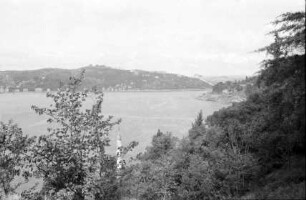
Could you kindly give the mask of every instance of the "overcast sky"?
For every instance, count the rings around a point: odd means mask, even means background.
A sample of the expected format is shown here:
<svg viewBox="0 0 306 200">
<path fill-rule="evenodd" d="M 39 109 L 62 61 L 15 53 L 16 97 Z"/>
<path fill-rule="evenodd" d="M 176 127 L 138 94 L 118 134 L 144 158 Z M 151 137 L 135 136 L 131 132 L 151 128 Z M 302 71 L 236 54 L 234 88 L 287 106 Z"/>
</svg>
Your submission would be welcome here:
<svg viewBox="0 0 306 200">
<path fill-rule="evenodd" d="M 265 35 L 272 28 L 269 24 L 275 17 L 285 12 L 305 10 L 305 0 L 0 0 L 0 70 L 23 69 L 34 69 L 51 67 L 64 68 L 76 68 L 93 64 L 105 65 L 125 69 L 140 69 L 154 71 L 163 71 L 188 75 L 201 74 L 205 76 L 230 75 L 251 75 L 259 70 L 259 64 L 264 55 L 253 53 L 253 51 L 269 43 L 272 39 Z"/>
</svg>

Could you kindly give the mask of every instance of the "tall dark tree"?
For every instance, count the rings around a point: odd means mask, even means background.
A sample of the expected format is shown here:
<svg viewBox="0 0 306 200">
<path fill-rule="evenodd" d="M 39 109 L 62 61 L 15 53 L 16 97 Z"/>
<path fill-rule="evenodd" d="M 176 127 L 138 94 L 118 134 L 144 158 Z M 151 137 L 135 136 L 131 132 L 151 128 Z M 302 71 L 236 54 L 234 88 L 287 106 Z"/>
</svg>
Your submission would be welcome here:
<svg viewBox="0 0 306 200">
<path fill-rule="evenodd" d="M 192 122 L 192 127 L 199 127 L 203 125 L 204 117 L 203 119 L 203 114 L 202 109 L 198 114 L 197 118 L 195 120 L 193 124 Z"/>
<path fill-rule="evenodd" d="M 212 116 L 208 117 L 207 123 L 211 126 L 216 126 L 221 127 L 225 137 L 231 147 L 235 147 L 239 153 L 249 152 L 257 159 L 260 170 L 255 176 L 264 178 L 254 179 L 253 185 L 267 185 L 264 190 L 258 192 L 258 198 L 300 198 L 306 196 L 301 194 L 302 189 L 298 186 L 305 177 L 305 170 L 301 170 L 301 166 L 305 165 L 304 159 L 305 141 L 305 12 L 297 12 L 282 14 L 273 24 L 277 26 L 271 33 L 274 37 L 274 42 L 259 50 L 267 52 L 269 58 L 262 63 L 262 69 L 259 74 L 257 84 L 260 89 L 249 95 L 247 101 L 232 106 L 214 113 Z M 281 193 L 282 190 L 291 191 L 285 187 L 289 186 L 296 189 L 298 194 L 293 194 L 293 192 Z M 292 179 L 285 179 L 286 175 L 292 177 Z M 301 173 L 294 174 L 293 169 Z M 274 179 L 278 179 L 277 184 Z"/>
<path fill-rule="evenodd" d="M 283 142 L 286 147 L 283 151 L 290 157 L 292 151 L 303 153 L 305 149 L 305 66 L 305 12 L 298 12 L 294 13 L 285 13 L 272 23 L 278 27 L 270 33 L 275 36 L 275 40 L 272 44 L 260 50 L 267 52 L 272 58 L 263 62 L 263 67 L 258 80 L 258 84 L 263 86 L 264 91 L 263 94 L 267 102 L 267 107 L 269 114 L 269 120 L 274 123 L 275 127 L 271 127 L 271 131 L 283 138 L 283 139 L 277 141 Z"/>
</svg>

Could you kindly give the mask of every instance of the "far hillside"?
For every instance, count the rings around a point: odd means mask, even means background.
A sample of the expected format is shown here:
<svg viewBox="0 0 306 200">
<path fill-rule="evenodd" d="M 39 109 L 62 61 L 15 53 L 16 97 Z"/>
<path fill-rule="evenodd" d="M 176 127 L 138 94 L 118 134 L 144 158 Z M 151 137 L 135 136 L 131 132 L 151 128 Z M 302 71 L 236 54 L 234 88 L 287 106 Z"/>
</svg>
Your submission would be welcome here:
<svg viewBox="0 0 306 200">
<path fill-rule="evenodd" d="M 251 77 L 245 77 L 245 79 L 237 81 L 237 80 L 233 81 L 219 82 L 216 84 L 212 86 L 212 88 L 211 93 L 207 91 L 200 96 L 199 95 L 198 99 L 208 101 L 215 101 L 232 104 L 230 103 L 240 102 L 246 100 L 247 97 L 256 92 L 258 92 L 259 88 L 256 84 L 258 80 L 258 76 L 255 76 Z"/>
<path fill-rule="evenodd" d="M 212 92 L 217 94 L 224 93 L 234 93 L 241 92 L 245 95 L 247 96 L 252 93 L 252 91 L 256 90 L 257 86 L 256 88 L 255 84 L 257 81 L 257 76 L 252 76 L 254 77 L 246 77 L 245 79 L 237 81 L 238 80 L 233 81 L 219 82 L 213 86 L 212 91 Z"/>
<path fill-rule="evenodd" d="M 244 80 L 247 77 L 242 75 L 237 75 L 221 76 L 207 76 L 196 74 L 193 76 L 202 80 L 211 84 L 212 85 L 214 85 L 220 82 L 225 82 L 229 81 L 231 82 Z"/>
<path fill-rule="evenodd" d="M 129 70 L 117 69 L 109 67 L 96 65 L 97 66 L 89 66 L 77 69 L 60 69 L 54 68 L 23 71 L 0 71 L 0 88 L 9 88 L 12 90 L 19 90 L 21 91 L 25 88 L 30 91 L 39 88 L 45 90 L 49 89 L 54 90 L 63 85 L 63 81 L 74 75 L 78 74 L 83 68 L 86 72 L 83 87 L 90 89 L 94 87 L 108 91 L 137 90 L 160 90 L 183 89 L 206 89 L 212 87 L 207 83 L 199 79 L 175 74 L 160 72 L 153 72 L 138 70 Z"/>
</svg>

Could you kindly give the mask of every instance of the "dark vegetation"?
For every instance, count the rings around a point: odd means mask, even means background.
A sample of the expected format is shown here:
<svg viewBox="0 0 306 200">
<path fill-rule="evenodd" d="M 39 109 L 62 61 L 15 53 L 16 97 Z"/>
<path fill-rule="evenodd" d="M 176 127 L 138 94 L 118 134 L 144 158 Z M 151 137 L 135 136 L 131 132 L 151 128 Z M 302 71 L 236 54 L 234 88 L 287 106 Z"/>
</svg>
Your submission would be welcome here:
<svg viewBox="0 0 306 200">
<path fill-rule="evenodd" d="M 181 140 L 159 130 L 152 140 L 152 144 L 129 165 L 119 173 L 115 171 L 115 158 L 105 154 L 104 147 L 109 144 L 108 135 L 111 128 L 119 122 L 103 116 L 101 112 L 102 94 L 96 92 L 96 102 L 92 108 L 82 111 L 81 106 L 87 95 L 87 91 L 81 92 L 76 89 L 82 79 L 71 79 L 66 89 L 47 95 L 55 101 L 51 108 L 43 108 L 33 107 L 36 113 L 49 116 L 48 122 L 57 124 L 57 126 L 50 126 L 48 135 L 44 135 L 38 139 L 23 137 L 20 129 L 12 123 L 0 125 L 0 176 L 3 180 L 0 187 L 5 195 L 15 190 L 10 184 L 12 177 L 23 174 L 27 177 L 34 175 L 44 178 L 44 186 L 40 192 L 24 191 L 22 199 L 42 199 L 45 194 L 50 199 L 165 199 L 260 199 L 305 199 L 305 12 L 285 13 L 275 21 L 276 28 L 272 33 L 276 41 L 259 51 L 266 51 L 270 58 L 262 62 L 262 68 L 256 82 L 256 90 L 249 94 L 247 100 L 215 112 L 205 120 L 200 112 L 186 137 Z M 131 143 L 125 150 L 125 152 L 133 148 L 137 143 Z M 25 166 L 22 171 L 19 166 Z"/>
<path fill-rule="evenodd" d="M 246 77 L 245 79 L 230 81 L 223 82 L 219 82 L 212 86 L 212 88 L 211 92 L 205 92 L 196 99 L 207 101 L 222 102 L 222 103 L 231 105 L 232 103 L 236 103 L 241 102 L 246 100 L 246 98 L 253 94 L 258 92 L 260 90 L 257 84 L 256 83 L 258 79 L 258 76 L 255 76 L 251 77 Z"/>
<path fill-rule="evenodd" d="M 152 141 L 152 145 L 142 154 L 138 156 L 139 162 L 129 167 L 126 181 L 126 194 L 139 199 L 235 199 L 239 198 L 246 199 L 305 199 L 305 193 L 305 60 L 305 12 L 287 13 L 279 17 L 274 23 L 277 27 L 272 33 L 276 41 L 259 51 L 267 51 L 270 58 L 262 62 L 262 69 L 257 77 L 245 80 L 253 83 L 246 101 L 234 104 L 230 107 L 219 110 L 204 121 L 200 112 L 191 128 L 187 137 L 179 141 L 170 134 L 158 132 Z M 237 82 L 226 86 L 233 88 L 242 83 Z"/>
<path fill-rule="evenodd" d="M 47 93 L 47 97 L 52 99 L 53 101 L 49 108 L 41 108 L 33 105 L 32 108 L 37 114 L 47 116 L 47 121 L 50 125 L 46 134 L 36 138 L 34 137 L 30 138 L 22 136 L 22 131 L 18 126 L 10 122 L 7 124 L 1 123 L 0 132 L 0 147 L 1 151 L 0 158 L 0 175 L 2 184 L 0 188 L 0 199 L 14 192 L 15 187 L 11 187 L 13 178 L 22 174 L 27 179 L 32 176 L 43 179 L 43 187 L 37 191 L 35 187 L 22 193 L 22 199 L 50 199 L 55 200 L 62 199 L 64 200 L 71 199 L 75 200 L 88 198 L 95 199 L 114 199 L 118 198 L 118 191 L 116 165 L 116 157 L 105 153 L 105 147 L 109 145 L 109 133 L 112 127 L 120 123 L 120 120 L 114 120 L 112 116 L 106 117 L 101 112 L 103 97 L 103 93 L 97 90 L 90 97 L 94 102 L 91 108 L 86 108 L 82 107 L 83 103 L 87 98 L 89 94 L 88 90 L 80 90 L 79 88 L 85 72 L 82 72 L 79 78 L 70 78 L 68 84 L 55 93 Z M 133 148 L 137 143 L 133 142 L 128 146 L 123 148 L 123 152 L 127 152 Z"/>
<path fill-rule="evenodd" d="M 20 89 L 26 88 L 31 91 L 37 88 L 56 90 L 61 86 L 67 84 L 65 82 L 68 78 L 77 74 L 82 70 L 86 70 L 86 75 L 80 88 L 92 89 L 94 87 L 98 89 L 111 90 L 132 90 L 138 89 L 140 90 L 151 89 L 202 89 L 208 88 L 211 86 L 205 82 L 198 79 L 185 76 L 181 76 L 173 74 L 157 72 L 150 72 L 138 70 L 134 70 L 132 71 L 128 70 L 116 69 L 104 66 L 89 66 L 77 70 L 59 69 L 45 69 L 26 71 L 0 71 L 0 86 L 4 87 Z"/>
<path fill-rule="evenodd" d="M 230 93 L 237 93 L 241 92 L 248 96 L 252 93 L 256 91 L 258 87 L 257 88 L 256 83 L 258 78 L 257 76 L 254 76 L 250 77 L 246 77 L 244 80 L 234 81 L 219 82 L 212 87 L 212 93 L 214 93 L 218 94 L 222 93 L 226 90 Z"/>
</svg>

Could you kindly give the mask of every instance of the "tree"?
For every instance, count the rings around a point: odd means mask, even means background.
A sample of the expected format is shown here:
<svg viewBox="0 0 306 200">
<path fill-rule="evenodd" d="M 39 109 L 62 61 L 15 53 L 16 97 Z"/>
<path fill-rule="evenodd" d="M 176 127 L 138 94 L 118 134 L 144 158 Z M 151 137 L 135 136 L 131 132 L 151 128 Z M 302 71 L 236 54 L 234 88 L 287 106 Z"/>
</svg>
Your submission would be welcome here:
<svg viewBox="0 0 306 200">
<path fill-rule="evenodd" d="M 203 121 L 204 121 L 203 117 L 203 113 L 202 110 L 201 110 L 198 115 L 197 118 L 196 118 L 194 123 L 192 123 L 192 128 L 199 127 L 203 125 Z"/>
<path fill-rule="evenodd" d="M 192 128 L 189 130 L 189 134 L 188 136 L 191 142 L 195 142 L 195 144 L 198 140 L 198 138 L 202 136 L 205 131 L 205 127 L 203 122 L 204 120 L 202 112 L 202 109 L 198 114 L 195 120 L 192 124 Z"/>
<path fill-rule="evenodd" d="M 227 85 L 226 84 L 222 82 L 218 82 L 217 84 L 213 86 L 212 92 L 215 93 L 219 93 L 217 94 L 222 93 L 223 90 L 227 88 Z"/>
<path fill-rule="evenodd" d="M 105 147 L 109 145 L 109 134 L 113 126 L 119 124 L 120 120 L 114 121 L 112 116 L 106 117 L 101 113 L 103 98 L 103 93 L 96 90 L 92 97 L 88 90 L 78 91 L 84 76 L 84 70 L 79 77 L 72 77 L 66 87 L 60 89 L 54 94 L 48 92 L 47 97 L 53 99 L 53 104 L 48 108 L 40 108 L 36 106 L 31 107 L 38 115 L 45 115 L 48 117 L 47 122 L 51 125 L 48 129 L 48 135 L 43 135 L 39 137 L 37 142 L 32 151 L 37 174 L 44 179 L 43 193 L 55 198 L 62 193 L 68 195 L 69 192 L 71 198 L 75 200 L 87 197 L 95 198 L 99 197 L 104 190 L 99 190 L 102 188 L 109 190 L 104 184 L 112 184 L 112 192 L 116 190 L 115 179 L 115 172 L 114 158 L 105 153 Z M 83 105 L 90 95 L 94 102 L 91 108 L 84 107 Z"/>
<path fill-rule="evenodd" d="M 209 126 L 221 127 L 223 134 L 223 140 L 218 144 L 224 146 L 232 159 L 225 162 L 222 168 L 226 169 L 226 165 L 232 166 L 240 175 L 242 171 L 246 175 L 251 173 L 251 181 L 244 181 L 244 183 L 250 184 L 254 184 L 261 187 L 269 180 L 275 185 L 279 185 L 277 190 L 281 190 L 282 185 L 295 184 L 300 183 L 299 179 L 304 180 L 305 175 L 301 172 L 294 181 L 286 179 L 279 175 L 270 176 L 276 171 L 283 170 L 287 177 L 291 166 L 306 165 L 299 163 L 303 162 L 302 155 L 304 158 L 305 142 L 305 12 L 299 12 L 295 13 L 287 13 L 280 16 L 273 24 L 277 26 L 275 30 L 271 32 L 275 39 L 273 43 L 259 50 L 265 51 L 270 57 L 262 63 L 262 69 L 259 74 L 257 81 L 258 90 L 250 93 L 246 101 L 221 110 L 208 117 L 207 122 Z M 229 184 L 223 183 L 223 187 L 234 185 L 239 182 L 231 178 Z M 252 162 L 259 170 L 248 167 L 241 170 L 239 166 L 251 166 Z M 274 179 L 271 181 L 268 176 L 278 179 L 277 184 Z M 270 196 L 269 192 L 274 195 L 272 191 L 268 191 L 266 196 Z M 263 182 L 259 177 L 267 177 Z M 242 161 L 239 156 L 245 156 Z M 295 196 L 293 193 L 288 196 Z M 229 168 L 231 172 L 234 169 Z M 253 162 L 254 158 L 257 162 Z"/>
<path fill-rule="evenodd" d="M 32 145 L 34 141 L 34 137 L 24 136 L 22 130 L 15 124 L 11 120 L 7 124 L 0 121 L 0 200 L 3 192 L 5 196 L 6 196 L 13 192 L 19 184 L 13 186 L 12 183 L 13 179 L 21 175 L 27 180 L 30 175 L 30 169 L 28 166 L 28 161 L 29 157 L 28 152 Z"/>
<path fill-rule="evenodd" d="M 158 159 L 174 150 L 178 141 L 178 138 L 174 137 L 171 133 L 164 133 L 159 130 L 158 130 L 157 134 L 153 136 L 152 141 L 152 146 L 150 146 L 146 148 L 146 152 L 143 154 L 138 156 L 138 158 L 145 160 L 154 160 Z"/>
<path fill-rule="evenodd" d="M 153 136 L 152 141 L 152 145 L 146 148 L 146 151 L 143 153 L 138 155 L 136 162 L 132 165 L 128 166 L 123 176 L 123 180 L 124 190 L 125 194 L 131 198 L 144 199 L 172 199 L 172 197 L 175 193 L 175 172 L 172 166 L 175 162 L 171 154 L 175 149 L 177 145 L 178 139 L 170 134 L 172 133 L 164 133 L 158 130 L 157 134 Z"/>
<path fill-rule="evenodd" d="M 270 32 L 270 34 L 274 35 L 274 42 L 267 46 L 258 50 L 259 51 L 264 51 L 268 53 L 266 54 L 272 55 L 272 59 L 276 59 L 281 57 L 285 57 L 296 54 L 305 54 L 305 12 L 301 12 L 289 13 L 285 13 L 279 16 L 276 20 L 271 23 L 276 26 L 276 29 Z"/>
<path fill-rule="evenodd" d="M 268 119 L 276 121 L 277 125 L 271 130 L 275 131 L 275 134 L 282 135 L 283 140 L 278 140 L 286 147 L 283 153 L 290 157 L 291 151 L 300 152 L 304 152 L 305 146 L 304 142 L 300 142 L 305 140 L 305 12 L 297 12 L 293 13 L 286 13 L 282 15 L 276 20 L 273 23 L 277 28 L 270 33 L 275 36 L 275 41 L 260 51 L 266 51 L 271 57 L 271 59 L 265 60 L 258 80 L 258 84 L 263 86 L 263 93 L 267 102 L 270 114 Z"/>
</svg>

